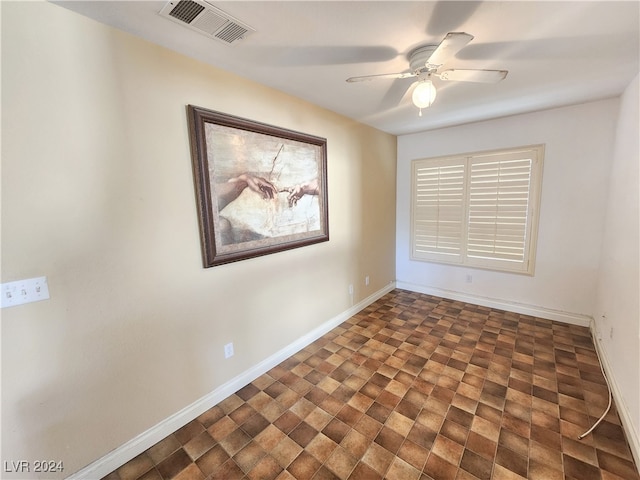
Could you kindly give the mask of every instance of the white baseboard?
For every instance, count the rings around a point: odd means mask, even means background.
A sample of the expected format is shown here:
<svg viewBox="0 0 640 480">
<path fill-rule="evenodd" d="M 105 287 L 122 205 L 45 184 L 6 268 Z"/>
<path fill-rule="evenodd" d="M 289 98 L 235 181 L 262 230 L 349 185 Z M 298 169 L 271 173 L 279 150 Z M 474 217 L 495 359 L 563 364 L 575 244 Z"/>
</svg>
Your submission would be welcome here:
<svg viewBox="0 0 640 480">
<path fill-rule="evenodd" d="M 606 351 L 601 342 L 596 323 L 593 319 L 590 328 L 599 357 L 607 378 L 610 389 L 628 441 L 631 452 L 635 460 L 635 464 L 640 474 L 640 436 L 634 425 L 626 403 L 619 387 L 613 370 L 609 362 Z"/>
<path fill-rule="evenodd" d="M 575 325 L 589 327 L 591 320 L 591 316 L 582 314 L 563 311 L 501 299 L 487 297 L 427 286 L 398 281 L 396 284 L 396 288 L 422 293 L 473 304 L 541 318 L 558 321 Z"/>
<path fill-rule="evenodd" d="M 126 463 L 219 403 L 226 398 L 310 344 L 395 288 L 395 282 L 390 282 L 387 286 L 371 295 L 350 308 L 301 337 L 286 347 L 227 382 L 205 396 L 119 447 L 77 472 L 69 476 L 66 480 L 97 480 L 102 478 Z"/>
</svg>

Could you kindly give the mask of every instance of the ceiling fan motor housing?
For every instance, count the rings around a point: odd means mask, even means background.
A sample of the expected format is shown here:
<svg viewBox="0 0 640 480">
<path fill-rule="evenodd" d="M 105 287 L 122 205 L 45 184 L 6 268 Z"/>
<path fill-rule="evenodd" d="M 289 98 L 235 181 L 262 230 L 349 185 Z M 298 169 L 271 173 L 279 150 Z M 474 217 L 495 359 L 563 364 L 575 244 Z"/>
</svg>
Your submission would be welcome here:
<svg viewBox="0 0 640 480">
<path fill-rule="evenodd" d="M 439 45 L 428 45 L 419 47 L 414 50 L 409 54 L 409 58 L 410 66 L 412 72 L 417 73 L 426 72 L 430 70 L 435 70 L 435 68 L 430 68 L 427 66 L 427 62 L 431 56 L 438 46 Z"/>
</svg>

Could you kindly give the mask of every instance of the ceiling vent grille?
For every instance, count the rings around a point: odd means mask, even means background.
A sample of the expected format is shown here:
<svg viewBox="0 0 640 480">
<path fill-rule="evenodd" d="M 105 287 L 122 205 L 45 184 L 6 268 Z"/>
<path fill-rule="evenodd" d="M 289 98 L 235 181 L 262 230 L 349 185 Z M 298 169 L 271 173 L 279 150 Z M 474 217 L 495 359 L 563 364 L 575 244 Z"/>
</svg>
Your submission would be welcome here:
<svg viewBox="0 0 640 480">
<path fill-rule="evenodd" d="M 250 27 L 203 0 L 177 0 L 168 2 L 159 13 L 161 15 L 191 29 L 227 45 L 233 45 L 255 31 Z"/>
</svg>

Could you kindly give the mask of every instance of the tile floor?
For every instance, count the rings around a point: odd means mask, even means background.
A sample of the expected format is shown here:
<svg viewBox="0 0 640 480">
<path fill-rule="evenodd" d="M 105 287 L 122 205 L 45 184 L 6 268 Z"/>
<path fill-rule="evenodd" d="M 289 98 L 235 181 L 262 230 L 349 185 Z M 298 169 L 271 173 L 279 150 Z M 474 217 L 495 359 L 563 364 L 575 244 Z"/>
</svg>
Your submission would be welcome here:
<svg viewBox="0 0 640 480">
<path fill-rule="evenodd" d="M 588 329 L 396 289 L 111 474 L 105 480 L 279 479 L 502 480 L 509 479 L 636 480 L 640 479 L 614 407 L 597 429 L 579 442 L 577 436 L 587 430 L 606 408 L 608 395 Z"/>
</svg>

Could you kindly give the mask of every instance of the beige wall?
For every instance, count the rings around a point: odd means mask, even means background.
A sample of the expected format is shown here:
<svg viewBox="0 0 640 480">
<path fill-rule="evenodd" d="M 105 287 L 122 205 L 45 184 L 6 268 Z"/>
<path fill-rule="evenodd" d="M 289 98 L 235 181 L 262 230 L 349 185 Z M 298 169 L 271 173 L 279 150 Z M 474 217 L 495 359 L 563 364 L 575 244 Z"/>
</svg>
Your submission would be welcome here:
<svg viewBox="0 0 640 480">
<path fill-rule="evenodd" d="M 65 477 L 140 434 L 352 306 L 348 285 L 354 283 L 356 304 L 394 281 L 396 139 L 322 109 L 113 30 L 50 3 L 2 3 L 2 282 L 47 275 L 51 300 L 2 309 L 2 461 L 49 459 L 65 461 Z M 327 138 L 330 242 L 209 269 L 202 268 L 185 108 L 188 103 Z M 224 361 L 223 344 L 234 341 L 236 356 Z M 371 277 L 371 285 L 364 286 L 365 274 Z"/>
</svg>

